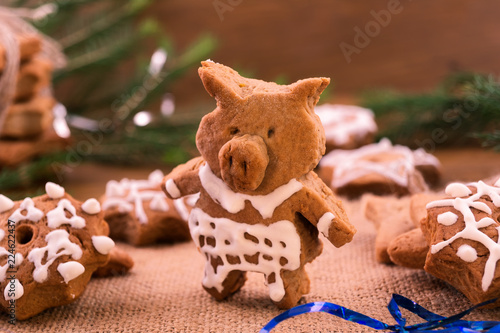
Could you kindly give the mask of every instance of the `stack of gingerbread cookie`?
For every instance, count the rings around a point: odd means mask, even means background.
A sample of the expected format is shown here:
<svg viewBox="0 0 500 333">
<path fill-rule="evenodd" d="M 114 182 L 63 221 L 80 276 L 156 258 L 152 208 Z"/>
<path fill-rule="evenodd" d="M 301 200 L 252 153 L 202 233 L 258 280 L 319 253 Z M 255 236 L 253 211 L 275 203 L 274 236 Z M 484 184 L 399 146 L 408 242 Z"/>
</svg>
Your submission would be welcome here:
<svg viewBox="0 0 500 333">
<path fill-rule="evenodd" d="M 50 85 L 53 68 L 52 63 L 41 56 L 42 40 L 38 35 L 17 35 L 20 58 L 16 81 L 10 84 L 15 85 L 15 89 L 12 99 L 7 106 L 3 105 L 1 109 L 5 112 L 4 122 L 0 131 L 0 166 L 9 166 L 16 165 L 37 155 L 42 154 L 64 144 L 64 140 L 56 135 L 52 126 L 53 116 L 53 109 L 56 103 L 50 91 Z M 10 63 L 7 58 L 6 46 L 0 44 L 0 76 L 4 75 Z"/>
</svg>

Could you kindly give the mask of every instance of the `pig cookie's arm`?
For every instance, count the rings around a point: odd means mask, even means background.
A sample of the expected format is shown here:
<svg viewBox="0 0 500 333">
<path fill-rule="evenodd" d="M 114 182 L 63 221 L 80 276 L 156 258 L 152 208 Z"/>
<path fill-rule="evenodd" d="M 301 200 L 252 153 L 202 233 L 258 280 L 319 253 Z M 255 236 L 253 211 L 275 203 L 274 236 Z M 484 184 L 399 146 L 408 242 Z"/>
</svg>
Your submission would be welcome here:
<svg viewBox="0 0 500 333">
<path fill-rule="evenodd" d="M 172 172 L 165 176 L 162 183 L 162 189 L 170 199 L 175 199 L 200 192 L 202 185 L 198 175 L 200 166 L 205 162 L 202 157 L 198 157 L 192 159 L 186 163 L 178 166 L 172 170 Z"/>
<path fill-rule="evenodd" d="M 318 228 L 318 229 L 335 247 L 340 247 L 351 241 L 356 231 L 353 225 L 351 225 L 347 216 L 343 208 L 342 202 L 336 198 L 331 189 L 324 184 L 315 173 L 312 171 L 298 180 L 303 184 L 300 213 L 309 221 Z"/>
</svg>

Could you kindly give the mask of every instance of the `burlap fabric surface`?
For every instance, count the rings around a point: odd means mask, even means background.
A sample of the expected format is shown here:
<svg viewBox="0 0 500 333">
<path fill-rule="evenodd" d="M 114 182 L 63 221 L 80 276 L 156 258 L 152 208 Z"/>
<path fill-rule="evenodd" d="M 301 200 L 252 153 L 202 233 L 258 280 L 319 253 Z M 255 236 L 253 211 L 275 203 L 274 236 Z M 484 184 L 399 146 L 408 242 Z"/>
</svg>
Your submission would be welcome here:
<svg viewBox="0 0 500 333">
<path fill-rule="evenodd" d="M 73 304 L 48 310 L 33 318 L 13 325 L 7 323 L 7 317 L 2 314 L 0 328 L 7 332 L 239 332 L 257 332 L 272 318 L 281 313 L 269 300 L 263 276 L 259 274 L 249 274 L 249 279 L 243 289 L 224 302 L 216 302 L 201 287 L 203 261 L 192 242 L 178 245 L 136 248 L 123 244 L 118 245 L 133 255 L 136 265 L 128 276 L 91 280 L 83 296 Z M 421 271 L 379 264 L 374 261 L 374 228 L 362 215 L 360 202 L 344 202 L 349 215 L 358 230 L 353 242 L 339 249 L 324 241 L 324 253 L 307 267 L 311 280 L 311 293 L 300 302 L 327 301 L 344 306 L 388 323 L 395 323 L 386 308 L 393 292 L 402 294 L 434 312 L 443 315 L 452 315 L 471 306 L 467 299 L 446 284 Z M 279 325 L 273 332 L 369 332 L 374 330 L 322 313 L 298 316 Z M 466 318 L 473 320 L 500 320 L 500 309 L 476 311 Z M 415 316 L 407 315 L 410 323 L 420 322 Z"/>
</svg>

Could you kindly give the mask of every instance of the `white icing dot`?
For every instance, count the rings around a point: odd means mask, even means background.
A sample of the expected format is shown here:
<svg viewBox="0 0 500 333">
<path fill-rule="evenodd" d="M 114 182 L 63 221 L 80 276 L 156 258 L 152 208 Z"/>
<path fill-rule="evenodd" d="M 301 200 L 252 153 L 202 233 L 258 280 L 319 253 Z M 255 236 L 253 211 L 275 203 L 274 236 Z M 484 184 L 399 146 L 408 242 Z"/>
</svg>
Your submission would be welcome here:
<svg viewBox="0 0 500 333">
<path fill-rule="evenodd" d="M 317 227 L 320 232 L 326 237 L 329 237 L 329 232 L 330 226 L 332 222 L 335 217 L 333 213 L 329 212 L 327 212 L 322 216 L 318 222 Z"/>
<path fill-rule="evenodd" d="M 24 288 L 18 279 L 14 279 L 12 282 L 12 280 L 8 282 L 5 288 L 4 293 L 4 297 L 6 301 L 12 300 L 16 300 L 23 296 L 24 294 Z"/>
<path fill-rule="evenodd" d="M 45 188 L 46 192 L 50 198 L 54 199 L 58 199 L 63 197 L 65 193 L 65 189 L 59 185 L 51 182 L 47 182 Z"/>
<path fill-rule="evenodd" d="M 459 247 L 457 251 L 457 255 L 463 260 L 467 262 L 474 262 L 477 258 L 477 251 L 472 247 L 470 245 L 464 244 Z"/>
<path fill-rule="evenodd" d="M 101 212 L 101 208 L 100 204 L 96 199 L 92 198 L 93 199 L 89 199 L 82 204 L 82 210 L 86 213 L 92 215 L 99 214 L 97 213 Z"/>
<path fill-rule="evenodd" d="M 148 179 L 153 185 L 158 186 L 162 183 L 164 176 L 163 172 L 160 170 L 155 170 L 149 175 Z"/>
<path fill-rule="evenodd" d="M 154 210 L 155 211 L 165 212 L 169 210 L 169 206 L 163 193 L 158 193 L 158 194 L 154 196 L 150 203 L 150 209 Z"/>
<path fill-rule="evenodd" d="M 170 196 L 175 199 L 179 198 L 181 195 L 181 193 L 177 186 L 173 180 L 174 179 L 168 179 L 166 183 L 166 189 Z"/>
<path fill-rule="evenodd" d="M 454 224 L 458 220 L 458 216 L 452 212 L 444 212 L 446 213 L 439 214 L 437 217 L 438 224 L 439 223 L 448 226 L 450 226 Z"/>
<path fill-rule="evenodd" d="M 460 183 L 451 183 L 446 187 L 445 192 L 447 194 L 453 197 L 465 197 L 471 194 L 472 193 L 470 189 L 465 185 Z"/>
<path fill-rule="evenodd" d="M 68 262 L 59 264 L 57 268 L 57 270 L 61 275 L 64 279 L 64 282 L 67 284 L 72 280 L 76 278 L 85 272 L 85 268 L 81 263 L 74 261 L 70 261 Z"/>
<path fill-rule="evenodd" d="M 86 224 L 84 219 L 76 214 L 76 209 L 69 200 L 65 199 L 61 199 L 56 208 L 51 211 L 47 213 L 47 225 L 51 228 L 57 228 L 64 224 L 70 224 L 74 228 L 84 228 Z M 66 218 L 66 212 L 70 212 L 71 216 L 70 218 Z"/>
<path fill-rule="evenodd" d="M 10 199 L 5 196 L 0 194 L 0 214 L 5 212 L 13 208 L 14 206 L 14 202 Z"/>
<path fill-rule="evenodd" d="M 110 238 L 106 236 L 92 236 L 92 242 L 94 247 L 100 254 L 107 255 L 115 245 L 114 241 Z"/>
</svg>

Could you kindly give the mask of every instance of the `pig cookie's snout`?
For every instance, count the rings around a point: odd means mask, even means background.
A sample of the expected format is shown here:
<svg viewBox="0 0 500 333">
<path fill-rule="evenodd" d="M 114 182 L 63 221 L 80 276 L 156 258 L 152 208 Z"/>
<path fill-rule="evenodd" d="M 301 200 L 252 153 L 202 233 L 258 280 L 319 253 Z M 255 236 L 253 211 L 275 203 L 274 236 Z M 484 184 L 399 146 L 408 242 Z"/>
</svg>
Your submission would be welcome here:
<svg viewBox="0 0 500 333">
<path fill-rule="evenodd" d="M 262 182 L 265 175 L 266 169 L 269 162 L 266 145 L 263 139 L 259 136 L 246 134 L 242 136 L 234 137 L 223 145 L 219 152 L 219 162 L 222 178 L 229 187 L 236 191 L 243 191 L 254 190 L 258 188 Z"/>
</svg>

